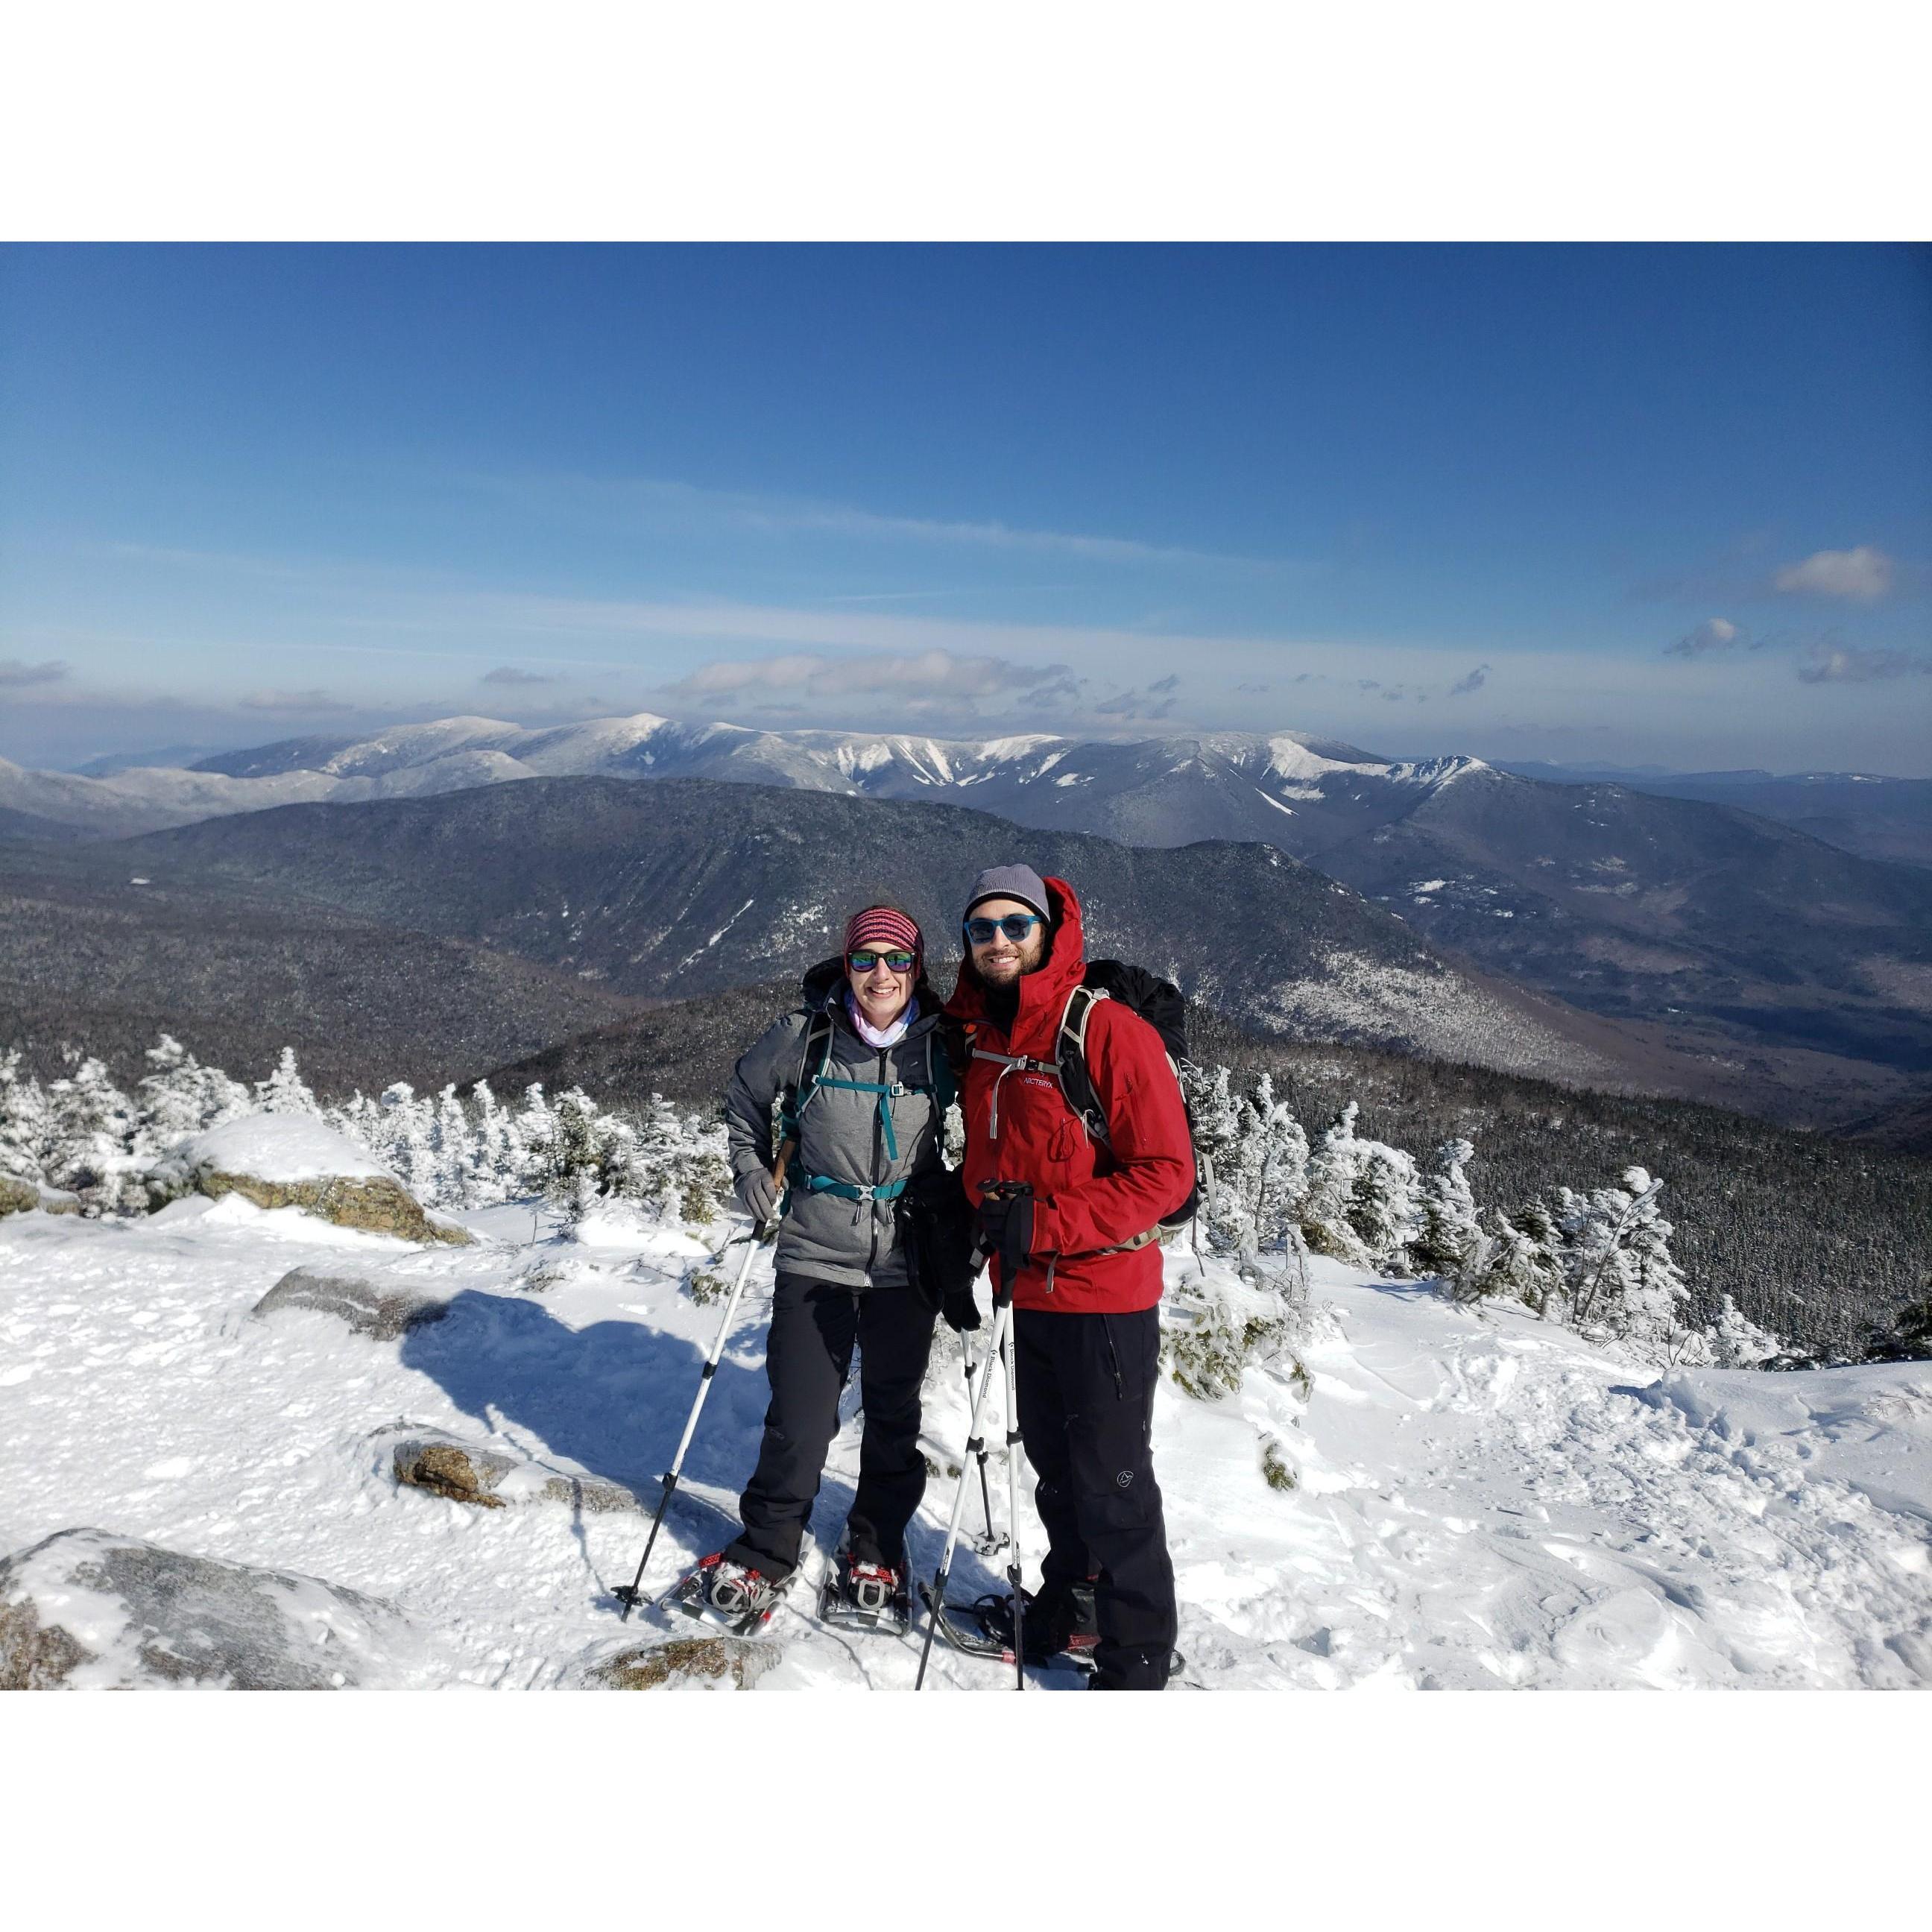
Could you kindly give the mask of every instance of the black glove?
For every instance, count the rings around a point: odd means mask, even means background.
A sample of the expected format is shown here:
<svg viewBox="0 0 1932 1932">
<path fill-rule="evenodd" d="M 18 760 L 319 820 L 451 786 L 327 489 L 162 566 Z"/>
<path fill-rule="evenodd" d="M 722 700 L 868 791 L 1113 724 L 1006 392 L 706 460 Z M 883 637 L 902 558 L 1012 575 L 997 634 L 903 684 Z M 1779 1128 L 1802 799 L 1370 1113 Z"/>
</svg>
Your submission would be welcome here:
<svg viewBox="0 0 1932 1932">
<path fill-rule="evenodd" d="M 1002 1292 L 1010 1292 L 1030 1255 L 1034 1217 L 1034 1203 L 1030 1192 L 998 1193 L 985 1198 L 977 1212 L 979 1245 L 991 1257 L 998 1258 L 1000 1266 L 999 1280 Z"/>
<path fill-rule="evenodd" d="M 941 1312 L 946 1323 L 957 1333 L 976 1330 L 982 1324 L 980 1311 L 970 1286 L 951 1290 L 944 1298 Z"/>
</svg>

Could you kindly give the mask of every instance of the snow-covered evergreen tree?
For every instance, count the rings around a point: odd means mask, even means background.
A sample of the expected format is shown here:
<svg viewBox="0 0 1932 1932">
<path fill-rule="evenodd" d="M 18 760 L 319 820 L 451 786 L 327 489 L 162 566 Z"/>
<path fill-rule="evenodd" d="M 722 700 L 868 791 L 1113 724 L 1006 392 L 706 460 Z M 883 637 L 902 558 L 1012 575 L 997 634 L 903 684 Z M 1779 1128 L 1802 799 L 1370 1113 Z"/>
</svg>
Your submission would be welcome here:
<svg viewBox="0 0 1932 1932">
<path fill-rule="evenodd" d="M 1732 1297 L 1724 1295 L 1718 1319 L 1706 1332 L 1712 1362 L 1720 1369 L 1753 1368 L 1784 1352 L 1784 1346 L 1778 1337 L 1754 1323 L 1738 1309 Z"/>
<path fill-rule="evenodd" d="M 1490 1228 L 1451 1289 L 1459 1299 L 1474 1300 L 1489 1297 L 1517 1301 L 1543 1317 L 1562 1315 L 1568 1280 L 1562 1234 L 1555 1217 L 1540 1202 L 1532 1202 L 1512 1210 L 1491 1210 Z"/>
<path fill-rule="evenodd" d="M 1372 1267 L 1375 1259 L 1350 1219 L 1348 1211 L 1365 1154 L 1354 1132 L 1359 1104 L 1350 1100 L 1324 1133 L 1309 1160 L 1306 1184 L 1300 1210 L 1302 1233 L 1310 1250 L 1360 1268 Z"/>
<path fill-rule="evenodd" d="M 1442 1142 L 1436 1150 L 1433 1165 L 1421 1183 L 1421 1226 L 1410 1246 L 1409 1263 L 1416 1274 L 1440 1277 L 1453 1292 L 1477 1261 L 1482 1236 L 1474 1196 L 1464 1169 L 1474 1153 L 1471 1142 L 1458 1136 Z"/>
<path fill-rule="evenodd" d="M 1265 1252 L 1300 1246 L 1300 1208 L 1308 1186 L 1309 1148 L 1306 1136 L 1287 1103 L 1276 1098 L 1270 1076 L 1264 1070 L 1242 1110 L 1243 1132 L 1256 1148 L 1252 1219 L 1257 1246 Z"/>
<path fill-rule="evenodd" d="M 1570 1318 L 1582 1333 L 1604 1333 L 1624 1341 L 1646 1359 L 1668 1360 L 1681 1356 L 1684 1330 L 1681 1313 L 1689 1291 L 1684 1275 L 1669 1251 L 1672 1225 L 1663 1218 L 1657 1205 L 1662 1185 L 1640 1166 L 1624 1171 L 1620 1187 L 1592 1190 L 1586 1196 L 1562 1189 L 1557 1219 L 1564 1234 Z"/>
<path fill-rule="evenodd" d="M 204 1066 L 172 1036 L 164 1033 L 143 1055 L 151 1070 L 137 1084 L 135 1150 L 154 1158 L 165 1156 L 180 1141 L 250 1111 L 254 1103 L 248 1088 L 220 1069 Z"/>
<path fill-rule="evenodd" d="M 74 1073 L 52 1082 L 46 1090 L 46 1132 L 40 1155 L 41 1175 L 52 1186 L 80 1195 L 87 1215 L 130 1211 L 147 1206 L 146 1191 L 139 1179 L 142 1164 L 133 1151 L 136 1111 L 130 1098 L 115 1085 L 104 1064 L 92 1055 L 80 1056 Z"/>
<path fill-rule="evenodd" d="M 45 1091 L 34 1076 L 20 1071 L 20 1053 L 15 1048 L 0 1059 L 0 1172 L 37 1184 L 46 1182 L 48 1163 L 59 1143 L 53 1112 Z"/>
<path fill-rule="evenodd" d="M 1241 1105 L 1232 1090 L 1232 1076 L 1226 1066 L 1204 1067 L 1190 1062 L 1182 1066 L 1182 1084 L 1192 1120 L 1196 1148 L 1206 1163 L 1211 1178 L 1196 1224 L 1211 1247 L 1222 1252 L 1238 1252 L 1250 1244 L 1252 1232 L 1241 1148 Z"/>
<path fill-rule="evenodd" d="M 282 1048 L 276 1067 L 267 1078 L 255 1084 L 255 1097 L 257 1110 L 270 1114 L 320 1115 L 322 1111 L 315 1096 L 301 1076 L 294 1048 L 286 1046 Z"/>
<path fill-rule="evenodd" d="M 1378 1142 L 1357 1140 L 1360 1160 L 1345 1210 L 1345 1217 L 1377 1268 L 1400 1274 L 1408 1273 L 1409 1247 L 1420 1231 L 1422 1217 L 1420 1179 L 1414 1158 L 1406 1151 Z"/>
</svg>

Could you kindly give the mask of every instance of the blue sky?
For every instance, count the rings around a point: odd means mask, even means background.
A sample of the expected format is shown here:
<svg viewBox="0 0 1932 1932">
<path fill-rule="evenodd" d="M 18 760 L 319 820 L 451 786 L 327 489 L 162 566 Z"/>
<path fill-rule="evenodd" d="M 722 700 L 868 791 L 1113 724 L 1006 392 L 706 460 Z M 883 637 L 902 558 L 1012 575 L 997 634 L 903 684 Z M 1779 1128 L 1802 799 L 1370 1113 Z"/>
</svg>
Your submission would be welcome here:
<svg viewBox="0 0 1932 1932">
<path fill-rule="evenodd" d="M 453 712 L 539 721 L 620 712 L 977 734 L 1026 728 L 1134 736 L 1198 727 L 1321 731 L 1391 753 L 1932 772 L 1932 250 L 1864 247 L 12 248 L 0 251 L 0 758 L 64 766 L 105 752 L 239 744 Z"/>
</svg>

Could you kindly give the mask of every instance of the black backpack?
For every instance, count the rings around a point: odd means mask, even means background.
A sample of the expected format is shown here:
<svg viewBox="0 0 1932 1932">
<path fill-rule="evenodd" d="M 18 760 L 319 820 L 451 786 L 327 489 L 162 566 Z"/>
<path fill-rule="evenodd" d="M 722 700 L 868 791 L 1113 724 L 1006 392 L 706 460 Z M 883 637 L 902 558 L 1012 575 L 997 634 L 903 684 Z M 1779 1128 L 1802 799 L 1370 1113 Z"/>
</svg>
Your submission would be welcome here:
<svg viewBox="0 0 1932 1932">
<path fill-rule="evenodd" d="M 1159 1035 L 1179 1087 L 1180 1065 L 1189 1058 L 1186 1036 L 1186 1004 L 1178 986 L 1132 963 L 1104 958 L 1088 962 L 1081 985 L 1070 994 L 1062 1016 L 1058 1038 L 1058 1073 L 1063 1094 L 1092 1139 L 1109 1146 L 1111 1130 L 1092 1084 L 1084 1054 L 1085 1032 L 1093 1009 L 1102 999 L 1113 998 L 1147 1022 Z M 1193 1148 L 1193 1124 L 1184 1087 L 1180 1088 L 1195 1160 L 1195 1182 L 1184 1202 L 1160 1220 L 1160 1228 L 1171 1231 L 1186 1227 L 1198 1210 L 1202 1192 L 1202 1165 L 1198 1150 Z"/>
</svg>

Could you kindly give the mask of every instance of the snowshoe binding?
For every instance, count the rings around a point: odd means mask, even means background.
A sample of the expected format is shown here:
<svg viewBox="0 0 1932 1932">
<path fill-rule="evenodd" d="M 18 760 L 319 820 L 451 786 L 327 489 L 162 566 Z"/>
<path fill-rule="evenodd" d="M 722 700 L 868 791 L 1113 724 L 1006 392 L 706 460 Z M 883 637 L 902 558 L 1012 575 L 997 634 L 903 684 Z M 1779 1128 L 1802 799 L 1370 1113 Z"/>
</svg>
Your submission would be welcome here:
<svg viewBox="0 0 1932 1932">
<path fill-rule="evenodd" d="M 1099 1641 L 1091 1585 L 1037 1594 L 1024 1593 L 1021 1631 L 1026 1663 L 1035 1665 L 1091 1668 L 1091 1653 Z M 969 1604 L 932 1605 L 929 1590 L 921 1593 L 935 1618 L 938 1634 L 952 1647 L 965 1653 L 1010 1664 L 1015 1657 L 1012 1597 L 1004 1592 L 985 1594 Z"/>
<path fill-rule="evenodd" d="M 830 1627 L 903 1634 L 910 1627 L 910 1600 L 904 1571 L 886 1564 L 855 1558 L 842 1546 L 829 1568 L 820 1594 L 820 1620 Z"/>
<path fill-rule="evenodd" d="M 1001 1592 L 984 1595 L 970 1604 L 951 1604 L 935 1606 L 929 1586 L 922 1584 L 920 1592 L 941 1639 L 957 1652 L 1011 1666 L 1014 1662 L 1010 1595 Z M 1089 1614 L 1085 1628 L 1067 1628 L 1064 1617 L 1035 1612 L 1036 1598 L 1026 1595 L 1022 1627 L 1030 1644 L 1024 1660 L 1034 1667 L 1076 1670 L 1092 1682 L 1098 1636 L 1091 1619 L 1091 1586 L 1084 1592 Z M 1176 1650 L 1171 1655 L 1170 1681 L 1180 1680 L 1186 1663 L 1182 1654 Z"/>
<path fill-rule="evenodd" d="M 758 1569 L 732 1561 L 722 1551 L 707 1557 L 661 1598 L 661 1606 L 740 1636 L 756 1636 L 766 1625 L 790 1581 L 790 1574 L 776 1582 Z"/>
</svg>

